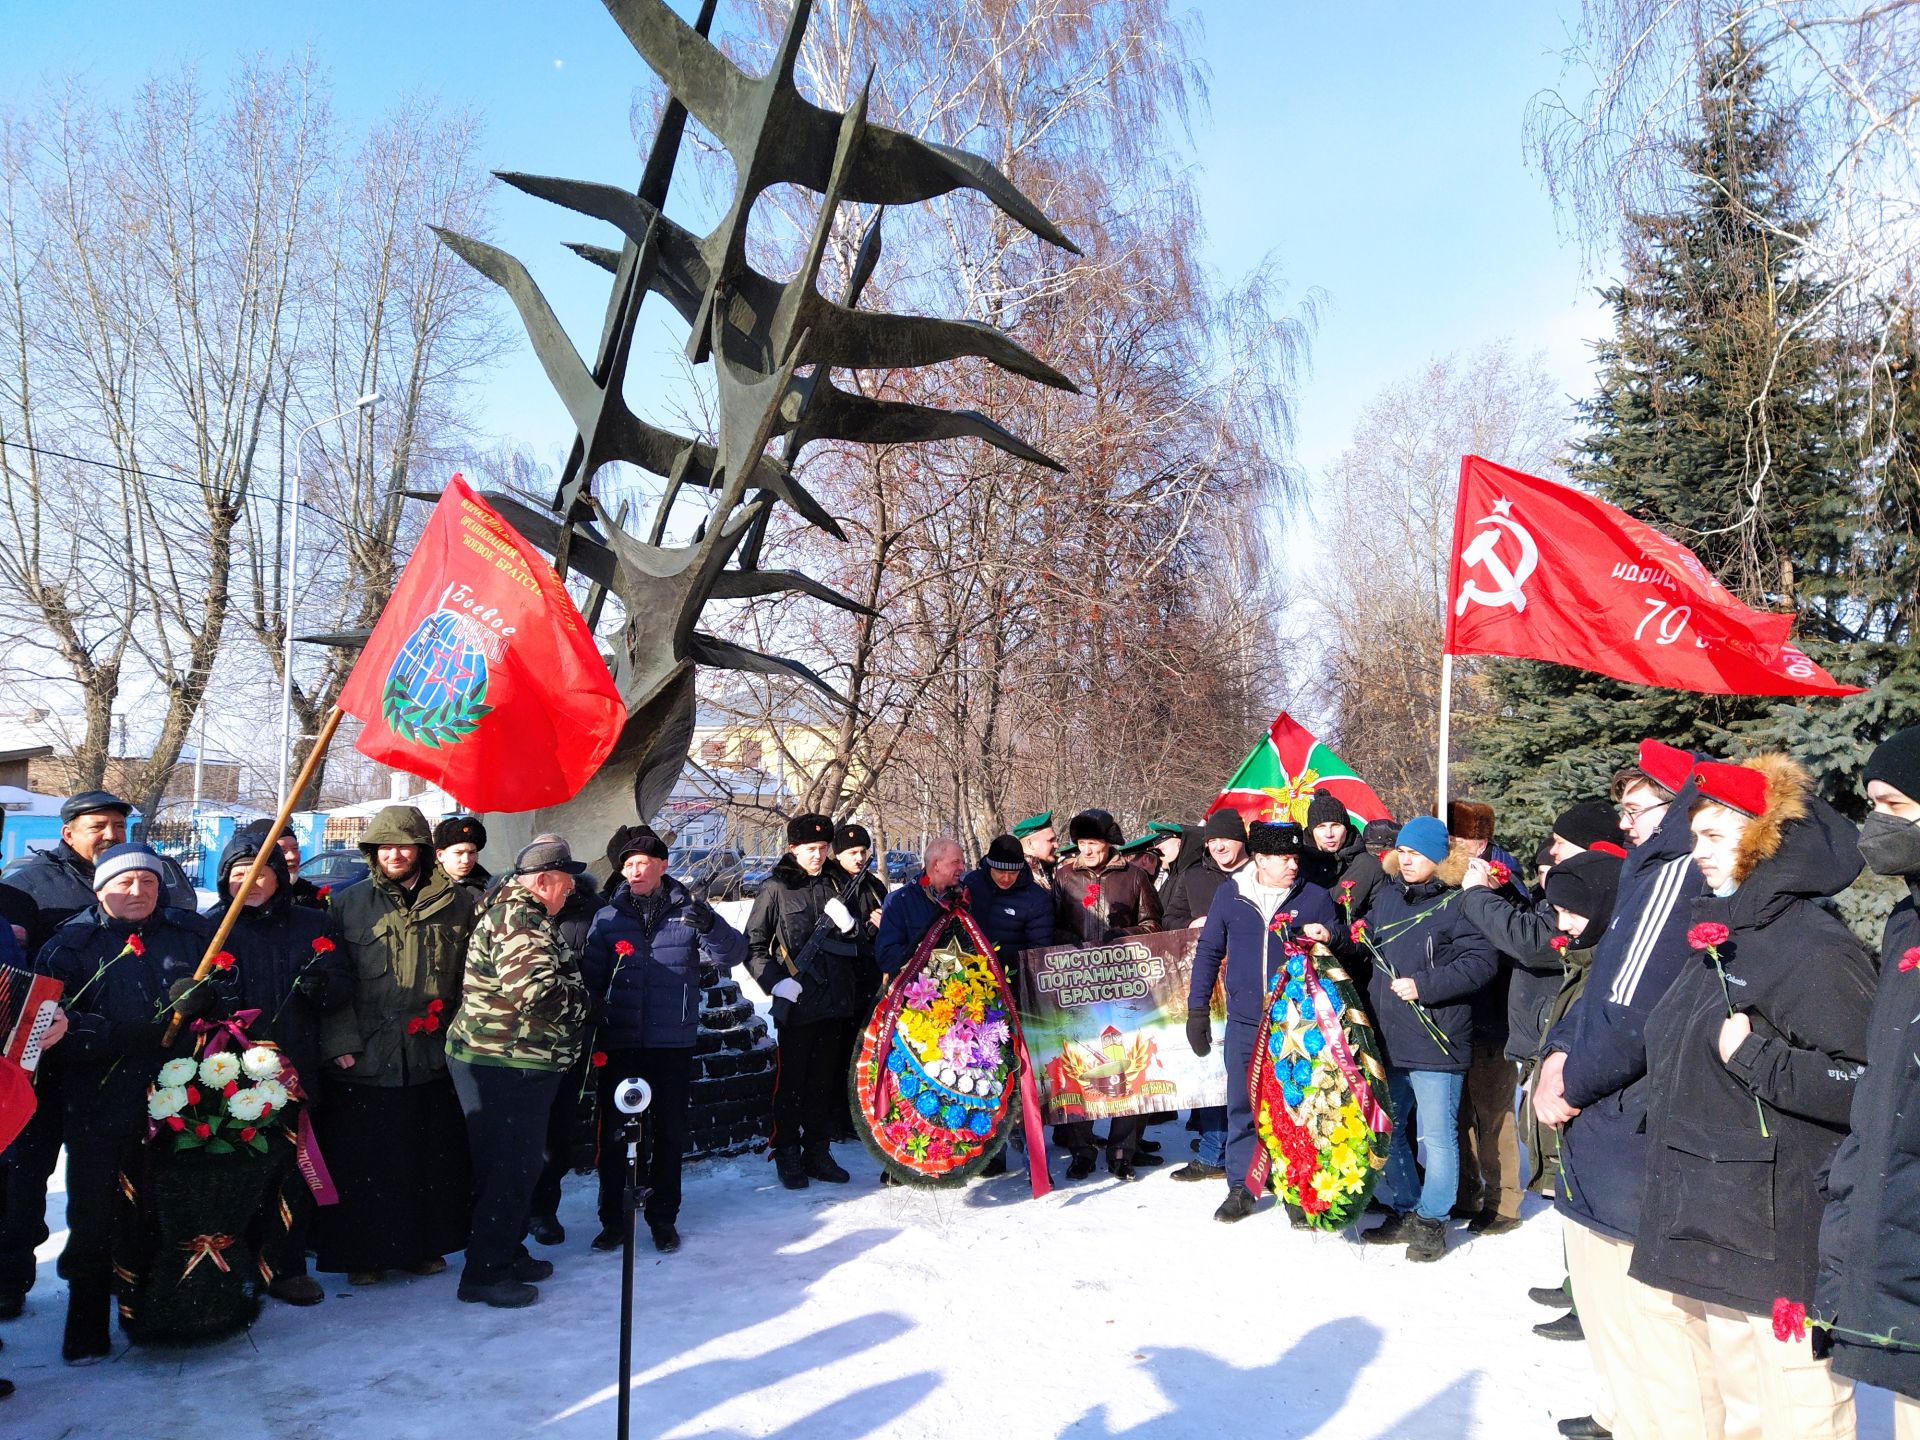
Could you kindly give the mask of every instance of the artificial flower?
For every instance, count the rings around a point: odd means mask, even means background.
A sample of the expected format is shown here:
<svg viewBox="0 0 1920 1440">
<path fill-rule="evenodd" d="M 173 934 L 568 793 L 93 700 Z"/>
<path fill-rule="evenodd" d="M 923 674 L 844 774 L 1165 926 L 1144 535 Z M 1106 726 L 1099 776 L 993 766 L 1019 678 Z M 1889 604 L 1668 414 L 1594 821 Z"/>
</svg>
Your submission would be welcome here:
<svg viewBox="0 0 1920 1440">
<path fill-rule="evenodd" d="M 256 1086 L 234 1094 L 227 1101 L 227 1111 L 235 1119 L 245 1124 L 259 1120 L 267 1108 L 266 1098 Z"/>
<path fill-rule="evenodd" d="M 168 1128 L 175 1133 L 184 1132 L 186 1125 L 184 1118 L 178 1115 L 167 1117 L 165 1122 Z"/>
<path fill-rule="evenodd" d="M 198 1138 L 205 1139 L 210 1138 L 212 1134 L 212 1126 L 204 1121 L 193 1125 L 193 1132 Z"/>
<path fill-rule="evenodd" d="M 258 1132 L 256 1128 L 251 1126 L 246 1126 L 241 1129 L 239 1133 L 239 1139 L 243 1142 L 251 1142 L 256 1136 Z"/>
<path fill-rule="evenodd" d="M 254 1088 L 262 1095 L 271 1109 L 283 1108 L 290 1102 L 291 1094 L 277 1078 L 269 1078 L 259 1082 Z"/>
<path fill-rule="evenodd" d="M 906 1005 L 915 1010 L 925 1010 L 939 995 L 939 984 L 924 972 L 912 980 L 905 989 L 904 998 Z"/>
<path fill-rule="evenodd" d="M 181 1087 L 186 1085 L 197 1075 L 198 1067 L 194 1059 L 182 1057 L 167 1061 L 158 1071 L 157 1084 L 162 1087 Z"/>
<path fill-rule="evenodd" d="M 268 1046 L 254 1046 L 243 1052 L 240 1057 L 241 1068 L 249 1079 L 259 1081 L 277 1077 L 281 1070 L 281 1058 L 278 1051 Z"/>
<path fill-rule="evenodd" d="M 149 1096 L 147 1106 L 150 1117 L 156 1120 L 166 1120 L 179 1114 L 188 1104 L 187 1094 L 183 1087 L 176 1085 L 164 1085 L 153 1090 Z"/>
<path fill-rule="evenodd" d="M 241 1057 L 230 1051 L 221 1051 L 203 1058 L 198 1071 L 200 1080 L 211 1089 L 220 1090 L 227 1084 L 240 1078 L 243 1072 Z"/>
</svg>

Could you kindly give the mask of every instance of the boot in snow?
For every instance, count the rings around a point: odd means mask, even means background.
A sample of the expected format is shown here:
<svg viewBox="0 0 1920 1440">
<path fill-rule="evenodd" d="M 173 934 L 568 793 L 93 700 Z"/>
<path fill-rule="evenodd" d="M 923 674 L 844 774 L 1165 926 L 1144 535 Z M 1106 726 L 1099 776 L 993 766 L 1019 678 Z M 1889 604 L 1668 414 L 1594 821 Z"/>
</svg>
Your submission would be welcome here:
<svg viewBox="0 0 1920 1440">
<path fill-rule="evenodd" d="M 1245 1185 L 1236 1185 L 1231 1189 L 1227 1198 L 1215 1211 L 1214 1219 L 1223 1223 L 1236 1223 L 1252 1214 L 1258 1201 Z"/>
<path fill-rule="evenodd" d="M 834 1159 L 827 1141 L 813 1141 L 805 1147 L 804 1174 L 811 1179 L 836 1184 L 847 1183 L 851 1176 Z"/>
<path fill-rule="evenodd" d="M 793 1190 L 808 1188 L 809 1182 L 806 1160 L 798 1146 L 778 1148 L 773 1154 L 779 1179 L 784 1187 Z"/>
<path fill-rule="evenodd" d="M 1412 1220 L 1408 1230 L 1410 1242 L 1407 1253 L 1407 1260 L 1418 1263 L 1427 1263 L 1441 1259 L 1445 1252 L 1445 1227 L 1443 1222 L 1426 1220 L 1416 1216 Z"/>
</svg>

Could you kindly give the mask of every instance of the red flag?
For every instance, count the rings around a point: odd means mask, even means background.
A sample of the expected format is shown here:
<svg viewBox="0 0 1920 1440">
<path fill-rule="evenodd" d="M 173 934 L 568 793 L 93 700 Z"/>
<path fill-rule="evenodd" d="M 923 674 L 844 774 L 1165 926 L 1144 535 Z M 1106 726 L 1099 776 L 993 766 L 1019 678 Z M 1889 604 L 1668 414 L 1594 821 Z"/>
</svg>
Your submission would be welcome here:
<svg viewBox="0 0 1920 1440">
<path fill-rule="evenodd" d="M 341 695 L 338 708 L 366 722 L 357 748 L 373 759 L 434 781 L 475 811 L 522 811 L 569 800 L 595 774 L 614 745 L 626 718 L 626 708 L 582 618 L 550 564 L 456 475 L 452 477 Z"/>
<path fill-rule="evenodd" d="M 1855 694 L 1860 688 L 1841 684 L 1789 642 L 1792 616 L 1753 611 L 1723 587 L 1689 549 L 1617 508 L 1572 489 L 1468 455 L 1462 461 L 1448 590 L 1445 653 L 1501 655 L 1557 662 L 1633 683 L 1700 692 L 1743 695 Z"/>
<path fill-rule="evenodd" d="M 1355 829 L 1373 820 L 1391 818 L 1387 807 L 1345 761 L 1284 711 L 1272 723 L 1268 735 L 1256 745 L 1206 813 L 1210 815 L 1224 808 L 1237 809 L 1248 823 L 1262 820 L 1291 821 L 1304 826 L 1313 795 L 1324 790 L 1345 805 Z"/>
</svg>

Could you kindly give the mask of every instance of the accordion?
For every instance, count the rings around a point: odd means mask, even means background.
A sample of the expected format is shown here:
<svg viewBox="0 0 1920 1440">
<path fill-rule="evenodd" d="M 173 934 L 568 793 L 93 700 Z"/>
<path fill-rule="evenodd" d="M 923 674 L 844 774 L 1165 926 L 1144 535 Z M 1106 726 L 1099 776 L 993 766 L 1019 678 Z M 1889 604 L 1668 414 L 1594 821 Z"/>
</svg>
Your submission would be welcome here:
<svg viewBox="0 0 1920 1440">
<path fill-rule="evenodd" d="M 0 1053 L 31 1073 L 36 1068 L 44 1035 L 54 1020 L 63 988 L 62 982 L 0 963 Z"/>
</svg>

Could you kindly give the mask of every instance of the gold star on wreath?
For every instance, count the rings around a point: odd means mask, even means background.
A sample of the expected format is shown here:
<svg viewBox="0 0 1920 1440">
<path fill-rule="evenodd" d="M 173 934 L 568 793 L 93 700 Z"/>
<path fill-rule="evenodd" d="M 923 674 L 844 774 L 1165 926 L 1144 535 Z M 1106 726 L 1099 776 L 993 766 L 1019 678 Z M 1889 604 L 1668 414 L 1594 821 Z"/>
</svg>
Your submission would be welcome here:
<svg viewBox="0 0 1920 1440">
<path fill-rule="evenodd" d="M 1303 1016 L 1299 1007 L 1290 999 L 1287 1003 L 1287 1016 L 1281 1027 L 1282 1043 L 1281 1056 L 1283 1060 L 1294 1058 L 1312 1058 L 1304 1045 L 1304 1036 L 1312 1026 Z"/>
</svg>

